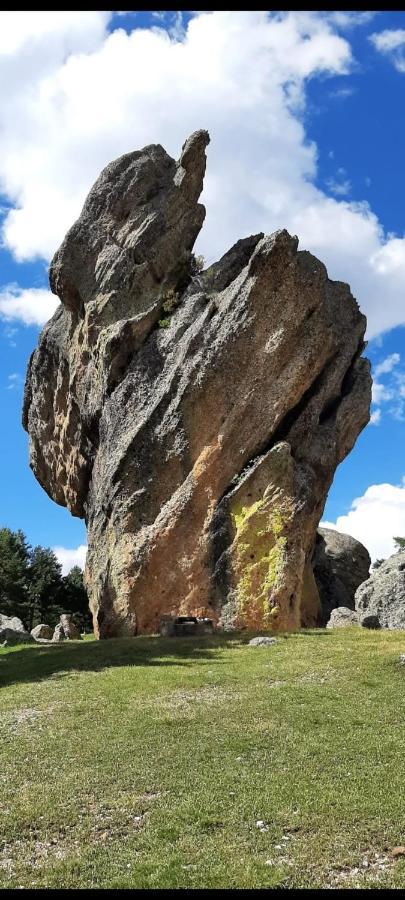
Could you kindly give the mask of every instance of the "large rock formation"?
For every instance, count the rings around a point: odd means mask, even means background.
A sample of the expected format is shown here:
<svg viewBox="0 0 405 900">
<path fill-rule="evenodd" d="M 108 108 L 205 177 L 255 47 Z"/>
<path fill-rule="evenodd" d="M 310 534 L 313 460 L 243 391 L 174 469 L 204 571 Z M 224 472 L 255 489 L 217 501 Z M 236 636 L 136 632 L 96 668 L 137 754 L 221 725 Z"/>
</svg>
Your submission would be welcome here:
<svg viewBox="0 0 405 900">
<path fill-rule="evenodd" d="M 9 617 L 3 614 L 0 614 L 0 644 L 7 645 L 5 646 L 21 643 L 34 643 L 34 638 L 30 633 L 26 631 L 25 627 L 21 620 L 17 616 Z"/>
<path fill-rule="evenodd" d="M 392 629 L 405 629 L 405 549 L 391 556 L 374 571 L 369 579 L 359 586 L 356 592 L 355 599 L 355 607 L 361 624 L 370 627 L 371 616 L 375 621 L 374 627 L 380 627 Z"/>
<path fill-rule="evenodd" d="M 354 610 L 356 589 L 369 577 L 371 558 L 366 548 L 358 541 L 350 536 L 328 528 L 319 528 L 317 533 L 314 556 L 312 562 L 314 574 L 320 597 L 322 611 L 321 618 L 321 623 L 326 625 L 334 608 L 343 607 Z"/>
<path fill-rule="evenodd" d="M 194 614 L 227 624 L 278 630 L 315 624 L 320 618 L 319 598 L 310 562 L 317 528 L 336 466 L 347 455 L 369 418 L 371 380 L 368 362 L 361 357 L 366 322 L 346 284 L 329 280 L 324 265 L 307 252 L 297 251 L 298 239 L 281 230 L 267 237 L 260 233 L 239 241 L 217 262 L 198 275 L 192 249 L 206 212 L 198 200 L 203 184 L 208 133 L 200 130 L 189 138 L 177 163 L 157 144 L 126 155 L 107 166 L 91 190 L 78 221 L 72 227 L 50 265 L 50 284 L 62 303 L 43 331 L 28 368 L 23 422 L 30 435 L 30 463 L 40 483 L 53 499 L 87 521 L 89 547 L 85 573 L 98 637 L 156 631 L 162 614 Z"/>
</svg>

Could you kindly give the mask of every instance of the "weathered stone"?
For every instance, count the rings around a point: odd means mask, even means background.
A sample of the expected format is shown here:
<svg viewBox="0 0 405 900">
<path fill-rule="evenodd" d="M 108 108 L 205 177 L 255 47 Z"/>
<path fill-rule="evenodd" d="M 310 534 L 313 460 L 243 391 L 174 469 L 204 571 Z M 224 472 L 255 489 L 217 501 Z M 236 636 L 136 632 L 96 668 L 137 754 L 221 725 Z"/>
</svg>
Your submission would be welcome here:
<svg viewBox="0 0 405 900">
<path fill-rule="evenodd" d="M 52 639 L 53 642 L 60 642 L 66 640 L 66 639 L 63 627 L 60 622 L 55 626 L 55 627 Z"/>
<path fill-rule="evenodd" d="M 49 625 L 43 624 L 39 624 L 31 630 L 31 634 L 35 640 L 52 640 L 53 636 L 53 629 Z"/>
<path fill-rule="evenodd" d="M 333 609 L 329 620 L 326 625 L 327 628 L 346 627 L 350 625 L 359 625 L 358 617 L 356 612 L 346 607 L 338 607 Z"/>
<path fill-rule="evenodd" d="M 66 640 L 76 640 L 81 639 L 81 635 L 79 629 L 73 620 L 71 615 L 67 614 L 62 614 L 60 618 L 60 623 L 63 629 Z"/>
<path fill-rule="evenodd" d="M 26 629 L 21 620 L 17 617 L 9 617 L 0 613 L 0 643 L 5 644 L 9 646 L 20 643 L 32 643 L 34 639 Z"/>
<path fill-rule="evenodd" d="M 380 627 L 392 629 L 405 629 L 405 549 L 391 556 L 374 571 L 369 579 L 356 590 L 355 603 L 361 624 L 367 627 L 376 627 L 365 624 L 365 617 L 373 616 L 378 620 Z"/>
<path fill-rule="evenodd" d="M 249 646 L 266 646 L 275 644 L 277 642 L 275 638 L 264 636 L 257 636 L 259 637 L 252 638 L 249 642 Z"/>
<path fill-rule="evenodd" d="M 350 536 L 331 529 L 323 528 L 318 528 L 313 559 L 313 567 L 315 579 L 319 592 L 322 610 L 321 624 L 325 624 L 330 618 L 332 610 L 337 607 L 355 608 L 355 593 L 357 589 L 369 576 L 371 561 L 368 551 L 360 542 Z"/>
<path fill-rule="evenodd" d="M 189 138 L 177 163 L 157 144 L 120 158 L 105 168 L 90 193 L 80 216 L 52 261 L 49 282 L 63 303 L 45 328 L 30 362 L 25 391 L 24 422 L 30 436 L 30 460 L 34 473 L 52 498 L 86 520 L 89 546 L 85 574 L 97 637 L 157 631 L 162 614 L 208 617 L 221 626 L 274 630 L 319 624 L 321 610 L 311 566 L 315 535 L 336 466 L 346 456 L 369 417 L 371 381 L 368 362 L 361 357 L 366 322 L 346 284 L 329 280 L 324 265 L 306 251 L 297 252 L 298 239 L 284 231 L 242 239 L 206 271 L 193 275 L 192 248 L 206 212 L 197 200 L 202 189 L 208 133 L 200 130 Z"/>
</svg>

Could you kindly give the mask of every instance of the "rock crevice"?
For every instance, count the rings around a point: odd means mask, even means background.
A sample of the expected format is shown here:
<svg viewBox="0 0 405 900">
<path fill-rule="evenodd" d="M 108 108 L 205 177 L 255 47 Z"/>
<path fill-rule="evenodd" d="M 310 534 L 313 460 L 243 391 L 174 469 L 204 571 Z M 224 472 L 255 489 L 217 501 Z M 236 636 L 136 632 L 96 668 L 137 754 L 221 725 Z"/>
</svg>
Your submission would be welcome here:
<svg viewBox="0 0 405 900">
<path fill-rule="evenodd" d="M 306 251 L 298 251 L 298 239 L 282 229 L 269 236 L 258 234 L 238 241 L 217 263 L 194 275 L 192 249 L 206 212 L 200 203 L 209 137 L 203 130 L 190 136 L 177 163 L 157 144 L 126 155 L 107 166 L 91 190 L 79 219 L 68 233 L 51 264 L 51 286 L 62 304 L 42 333 L 28 368 L 23 422 L 30 435 L 30 463 L 39 481 L 55 500 L 86 520 L 89 546 L 86 573 L 96 633 L 100 637 L 156 631 L 162 614 L 209 616 L 226 627 L 295 628 L 320 622 L 320 603 L 311 563 L 317 528 L 336 466 L 346 456 L 369 417 L 371 379 L 368 362 L 361 357 L 366 322 L 346 284 L 329 280 L 324 265 Z"/>
</svg>

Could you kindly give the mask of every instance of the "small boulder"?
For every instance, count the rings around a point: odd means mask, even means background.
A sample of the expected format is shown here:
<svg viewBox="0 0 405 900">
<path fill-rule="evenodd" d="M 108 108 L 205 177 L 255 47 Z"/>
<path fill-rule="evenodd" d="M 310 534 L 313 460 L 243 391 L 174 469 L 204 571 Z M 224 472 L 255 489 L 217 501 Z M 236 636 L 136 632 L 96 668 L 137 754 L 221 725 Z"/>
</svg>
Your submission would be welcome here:
<svg viewBox="0 0 405 900">
<path fill-rule="evenodd" d="M 399 661 L 401 665 L 405 665 L 405 652 L 404 654 L 400 654 Z"/>
<path fill-rule="evenodd" d="M 259 637 L 252 638 L 249 642 L 249 646 L 263 646 L 272 645 L 277 643 L 276 639 L 271 637 L 263 636 L 257 636 Z"/>
<path fill-rule="evenodd" d="M 352 625 L 358 625 L 359 623 L 357 613 L 349 608 L 343 606 L 333 609 L 329 620 L 325 627 L 329 629 L 339 627 L 346 627 Z"/>
<path fill-rule="evenodd" d="M 61 623 L 59 622 L 55 627 L 52 639 L 53 642 L 60 642 L 66 640 L 66 639 L 63 627 Z"/>
<path fill-rule="evenodd" d="M 49 625 L 43 624 L 39 624 L 31 630 L 31 635 L 36 640 L 52 640 L 53 636 L 53 629 Z"/>
</svg>

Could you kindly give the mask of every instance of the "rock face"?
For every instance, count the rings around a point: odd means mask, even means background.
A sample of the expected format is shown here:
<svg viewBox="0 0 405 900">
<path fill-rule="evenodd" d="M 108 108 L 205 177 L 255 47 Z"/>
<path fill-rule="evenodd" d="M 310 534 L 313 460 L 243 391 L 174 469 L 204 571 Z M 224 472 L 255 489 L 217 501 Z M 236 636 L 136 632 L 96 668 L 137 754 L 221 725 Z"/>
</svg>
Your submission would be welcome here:
<svg viewBox="0 0 405 900">
<path fill-rule="evenodd" d="M 309 253 L 297 250 L 298 239 L 281 230 L 267 237 L 260 233 L 239 241 L 216 263 L 197 274 L 191 251 L 206 212 L 198 200 L 203 184 L 208 133 L 200 130 L 189 137 L 177 163 L 157 144 L 126 155 L 107 166 L 92 189 L 78 218 L 51 263 L 50 284 L 62 303 L 42 333 L 27 373 L 23 420 L 30 437 L 30 463 L 40 483 L 55 500 L 86 520 L 88 531 L 87 583 L 97 637 L 157 631 L 162 614 L 210 617 L 218 624 L 268 630 L 293 629 L 320 621 L 320 602 L 311 564 L 316 531 L 336 466 L 348 453 L 369 418 L 371 382 L 368 360 L 361 358 L 366 321 L 346 284 L 329 280 L 324 265 Z"/>
<path fill-rule="evenodd" d="M 21 620 L 17 617 L 10 617 L 0 614 L 0 643 L 11 645 L 19 643 L 32 643 L 34 639 L 29 632 L 27 632 Z"/>
<path fill-rule="evenodd" d="M 400 629 L 405 629 L 405 550 L 397 553 L 386 560 L 356 591 L 355 604 L 360 623 L 366 627 L 378 627 L 377 620 L 381 628 Z M 370 624 L 372 616 L 376 621 L 374 625 Z"/>
<path fill-rule="evenodd" d="M 358 541 L 350 536 L 331 529 L 319 528 L 317 534 L 314 554 L 312 563 L 315 578 L 319 592 L 322 610 L 322 625 L 330 619 L 331 611 L 337 607 L 345 607 L 355 610 L 355 593 L 360 584 L 368 579 L 371 562 L 370 556 L 366 548 Z"/>
</svg>

